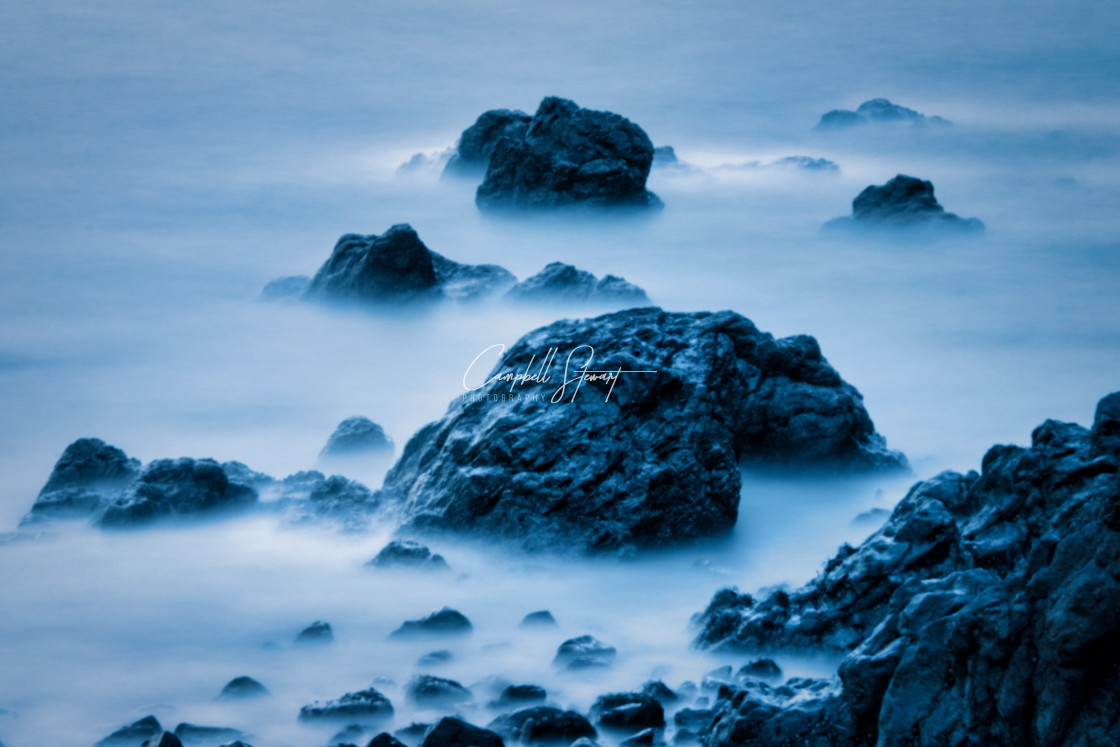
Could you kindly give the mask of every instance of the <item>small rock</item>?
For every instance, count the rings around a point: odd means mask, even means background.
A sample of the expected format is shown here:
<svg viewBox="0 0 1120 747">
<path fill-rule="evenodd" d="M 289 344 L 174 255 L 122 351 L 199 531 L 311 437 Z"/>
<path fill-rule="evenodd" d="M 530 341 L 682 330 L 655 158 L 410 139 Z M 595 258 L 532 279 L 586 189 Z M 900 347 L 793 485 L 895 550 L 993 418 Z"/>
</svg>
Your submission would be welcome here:
<svg viewBox="0 0 1120 747">
<path fill-rule="evenodd" d="M 438 677 L 431 675 L 420 675 L 412 680 L 408 685 L 406 691 L 409 699 L 418 705 L 428 708 L 444 708 L 453 706 L 472 700 L 472 693 L 457 681 Z"/>
<path fill-rule="evenodd" d="M 926 227 L 950 229 L 966 232 L 979 232 L 984 230 L 984 224 L 976 218 L 964 219 L 955 214 L 946 212 L 934 197 L 934 188 L 931 182 L 900 174 L 883 185 L 866 187 L 854 200 L 852 216 L 834 219 L 824 226 L 829 229 L 864 228 L 905 228 Z"/>
<path fill-rule="evenodd" d="M 420 658 L 417 663 L 421 666 L 429 666 L 448 663 L 453 657 L 452 653 L 447 650 L 438 650 L 427 653 Z"/>
<path fill-rule="evenodd" d="M 164 733 L 162 725 L 154 715 L 150 715 L 119 729 L 97 743 L 98 747 L 133 747 L 141 742 L 158 738 Z"/>
<path fill-rule="evenodd" d="M 534 685 L 509 685 L 503 689 L 499 697 L 492 705 L 496 707 L 521 706 L 526 704 L 544 702 L 547 698 L 547 693 L 544 688 Z"/>
<path fill-rule="evenodd" d="M 174 735 L 185 744 L 222 741 L 229 739 L 238 739 L 243 735 L 239 730 L 231 728 L 204 726 L 200 726 L 188 723 L 181 723 L 174 729 Z"/>
<path fill-rule="evenodd" d="M 271 302 L 280 301 L 292 301 L 297 300 L 305 294 L 311 282 L 311 277 L 304 275 L 280 277 L 271 281 L 264 286 L 259 295 L 259 300 Z"/>
<path fill-rule="evenodd" d="M 671 704 L 680 700 L 680 696 L 660 680 L 652 680 L 647 682 L 642 686 L 641 693 L 652 698 L 663 705 Z"/>
<path fill-rule="evenodd" d="M 373 738 L 365 747 L 406 747 L 402 742 L 392 735 L 386 732 L 382 732 Z"/>
<path fill-rule="evenodd" d="M 269 694 L 269 690 L 262 684 L 258 681 L 248 676 L 238 676 L 225 685 L 222 689 L 218 697 L 219 700 L 226 700 L 259 697 Z"/>
<path fill-rule="evenodd" d="M 388 698 L 372 687 L 365 690 L 346 694 L 336 700 L 321 704 L 317 701 L 301 708 L 299 718 L 304 721 L 321 720 L 346 720 L 360 722 L 373 721 L 390 718 L 393 714 L 394 710 Z"/>
<path fill-rule="evenodd" d="M 457 718 L 445 717 L 438 722 L 425 736 L 422 747 L 504 747 L 504 743 L 499 735 L 491 731 L 477 727 Z"/>
<path fill-rule="evenodd" d="M 420 744 L 433 725 L 424 723 L 413 722 L 408 726 L 397 730 L 393 735 L 411 746 Z"/>
<path fill-rule="evenodd" d="M 344 743 L 357 744 L 366 732 L 366 728 L 358 724 L 350 724 L 334 734 L 330 739 L 330 743 L 336 745 Z"/>
<path fill-rule="evenodd" d="M 950 122 L 938 116 L 926 116 L 912 109 L 895 104 L 884 98 L 876 98 L 862 103 L 856 111 L 844 110 L 832 110 L 823 115 L 815 129 L 823 131 L 848 129 L 871 124 L 906 124 L 912 126 L 949 126 Z"/>
<path fill-rule="evenodd" d="M 596 730 L 585 717 L 578 713 L 548 706 L 533 706 L 497 717 L 489 725 L 490 729 L 513 741 L 520 741 L 526 744 L 558 744 L 569 745 L 576 739 L 596 736 Z"/>
<path fill-rule="evenodd" d="M 592 717 L 603 727 L 621 731 L 634 732 L 649 728 L 663 728 L 665 724 L 664 711 L 661 704 L 651 696 L 636 692 L 606 694 L 599 697 L 592 706 L 591 711 Z"/>
<path fill-rule="evenodd" d="M 407 568 L 425 570 L 450 570 L 442 555 L 432 553 L 426 545 L 412 540 L 393 540 L 382 549 L 367 565 L 382 568 Z"/>
<path fill-rule="evenodd" d="M 343 420 L 331 435 L 320 455 L 322 457 L 345 457 L 359 455 L 392 455 L 394 447 L 393 441 L 387 436 L 381 426 L 363 416 L 355 416 Z"/>
<path fill-rule="evenodd" d="M 766 658 L 762 658 L 753 661 L 740 668 L 736 676 L 740 678 L 749 678 L 769 681 L 780 679 L 782 675 L 782 671 L 778 665 L 772 659 Z"/>
<path fill-rule="evenodd" d="M 313 278 L 305 295 L 309 298 L 370 304 L 393 304 L 422 302 L 439 300 L 442 296 L 429 251 L 409 224 L 396 224 L 381 235 L 346 234 L 338 240 L 330 257 Z"/>
<path fill-rule="evenodd" d="M 553 663 L 570 670 L 609 666 L 613 661 L 617 653 L 616 649 L 603 643 L 588 634 L 564 641 L 559 647 Z"/>
<path fill-rule="evenodd" d="M 505 295 L 506 299 L 519 303 L 556 304 L 619 305 L 633 307 L 651 305 L 650 299 L 643 289 L 617 276 L 607 275 L 600 279 L 591 273 L 561 262 L 552 262 L 537 274 L 513 286 Z"/>
<path fill-rule="evenodd" d="M 316 621 L 300 632 L 294 641 L 298 644 L 305 644 L 314 643 L 316 644 L 333 642 L 333 631 L 329 623 L 322 621 Z"/>
<path fill-rule="evenodd" d="M 527 614 L 522 620 L 519 625 L 520 628 L 553 628 L 558 627 L 557 622 L 549 610 L 541 610 Z"/>
<path fill-rule="evenodd" d="M 421 619 L 412 621 L 407 621 L 391 634 L 390 637 L 409 637 L 417 635 L 463 635 L 471 632 L 474 628 L 466 616 L 454 609 L 445 607 L 440 610 L 432 613 Z"/>
<path fill-rule="evenodd" d="M 677 727 L 682 728 L 687 728 L 699 733 L 704 733 L 716 716 L 716 710 L 703 707 L 696 708 L 685 708 L 678 711 L 674 714 L 673 720 Z"/>
<path fill-rule="evenodd" d="M 517 278 L 505 268 L 491 264 L 470 265 L 453 261 L 434 251 L 430 251 L 437 280 L 445 297 L 449 300 L 467 304 L 474 303 L 498 294 L 517 283 Z"/>
</svg>

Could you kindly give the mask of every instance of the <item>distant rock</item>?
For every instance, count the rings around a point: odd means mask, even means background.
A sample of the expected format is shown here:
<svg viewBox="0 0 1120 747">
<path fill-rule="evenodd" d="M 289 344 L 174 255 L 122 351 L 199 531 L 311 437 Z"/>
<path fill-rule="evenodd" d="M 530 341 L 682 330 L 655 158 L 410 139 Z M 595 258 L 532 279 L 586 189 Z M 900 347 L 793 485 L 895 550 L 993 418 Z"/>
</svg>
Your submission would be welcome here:
<svg viewBox="0 0 1120 747">
<path fill-rule="evenodd" d="M 159 738 L 164 732 L 163 727 L 155 716 L 149 715 L 117 730 L 97 743 L 97 747 L 134 747 L 144 741 Z"/>
<path fill-rule="evenodd" d="M 777 167 L 796 168 L 811 171 L 834 172 L 839 170 L 838 164 L 828 159 L 822 158 L 815 158 L 807 156 L 788 156 L 775 161 L 772 165 Z"/>
<path fill-rule="evenodd" d="M 900 174 L 884 185 L 867 187 L 853 200 L 853 216 L 837 218 L 825 224 L 827 229 L 877 228 L 913 228 L 920 227 L 944 229 L 965 232 L 979 232 L 984 230 L 984 224 L 976 218 L 962 218 L 955 214 L 946 212 L 934 197 L 934 188 L 931 182 Z"/>
<path fill-rule="evenodd" d="M 277 497 L 269 506 L 284 512 L 285 518 L 284 523 L 290 525 L 326 523 L 333 524 L 346 531 L 364 531 L 383 506 L 380 496 L 361 484 L 340 475 L 324 476 L 321 472 L 312 470 L 295 473 L 279 481 L 272 481 L 268 486 L 268 492 Z"/>
<path fill-rule="evenodd" d="M 324 703 L 316 702 L 301 708 L 299 718 L 304 721 L 350 721 L 360 723 L 384 720 L 392 717 L 394 710 L 388 698 L 372 687 L 365 690 L 346 694 L 338 699 Z"/>
<path fill-rule="evenodd" d="M 139 476 L 141 469 L 139 460 L 129 457 L 123 451 L 96 438 L 82 438 L 70 444 L 63 452 L 27 515 L 21 523 L 25 525 L 48 519 L 73 518 L 88 518 L 113 499 Z"/>
<path fill-rule="evenodd" d="M 181 723 L 175 728 L 174 735 L 185 745 L 207 743 L 211 744 L 233 739 L 240 739 L 243 735 L 238 729 L 222 727 L 200 726 L 188 723 Z"/>
<path fill-rule="evenodd" d="M 540 610 L 534 612 L 528 613 L 519 624 L 519 628 L 553 628 L 558 627 L 557 622 L 549 610 Z"/>
<path fill-rule="evenodd" d="M 329 623 L 322 621 L 316 621 L 301 631 L 296 638 L 296 643 L 305 644 L 315 644 L 328 643 L 333 641 L 333 630 Z"/>
<path fill-rule="evenodd" d="M 638 692 L 624 692 L 602 695 L 593 704 L 591 710 L 592 717 L 604 728 L 634 733 L 647 728 L 663 728 L 665 724 L 664 711 L 660 702 L 648 695 Z"/>
<path fill-rule="evenodd" d="M 458 611 L 445 606 L 440 610 L 432 613 L 418 620 L 407 621 L 392 633 L 390 637 L 406 637 L 432 635 L 465 635 L 472 631 L 473 627 L 468 618 Z"/>
<path fill-rule="evenodd" d="M 392 735 L 386 732 L 382 732 L 374 737 L 365 747 L 406 747 L 402 742 Z"/>
<path fill-rule="evenodd" d="M 410 224 L 392 225 L 383 235 L 346 234 L 339 239 L 330 257 L 312 279 L 304 297 L 344 302 L 372 304 L 392 304 L 435 301 L 442 298 L 430 253 Z"/>
<path fill-rule="evenodd" d="M 877 98 L 863 102 L 854 112 L 849 110 L 832 110 L 823 115 L 815 129 L 823 131 L 841 130 L 872 124 L 903 124 L 911 126 L 949 126 L 950 122 L 938 116 L 926 116 L 914 110 L 895 104 L 884 98 Z"/>
<path fill-rule="evenodd" d="M 590 273 L 560 262 L 551 262 L 539 273 L 515 285 L 506 292 L 505 299 L 523 303 L 550 304 L 571 304 L 649 306 L 651 302 L 644 290 L 620 277 L 607 275 L 600 279 Z"/>
<path fill-rule="evenodd" d="M 145 467 L 139 477 L 121 494 L 110 501 L 98 519 L 98 523 L 102 528 L 139 526 L 163 519 L 180 519 L 197 518 L 242 511 L 254 506 L 258 500 L 257 491 L 253 488 L 230 481 L 220 465 L 212 459 L 179 458 L 154 460 Z"/>
<path fill-rule="evenodd" d="M 737 677 L 742 678 L 747 678 L 771 681 L 780 679 L 782 675 L 782 670 L 771 658 L 761 658 L 753 661 L 740 668 L 737 673 Z"/>
<path fill-rule="evenodd" d="M 495 296 L 508 289 L 517 282 L 517 278 L 507 270 L 497 265 L 489 264 L 470 265 L 453 261 L 436 252 L 429 250 L 438 282 L 446 298 L 462 303 L 471 303 Z"/>
<path fill-rule="evenodd" d="M 498 139 L 490 155 L 485 178 L 476 193 L 476 205 L 484 210 L 569 207 L 583 205 L 602 207 L 661 207 L 661 201 L 644 187 L 653 161 L 653 145 L 644 131 L 630 120 L 614 113 L 582 109 L 572 101 L 549 96 L 543 100 L 522 137 L 508 135 Z"/>
<path fill-rule="evenodd" d="M 304 275 L 284 276 L 271 281 L 264 286 L 259 295 L 259 300 L 272 302 L 297 300 L 306 293 L 311 281 L 311 277 Z"/>
<path fill-rule="evenodd" d="M 410 681 L 406 689 L 407 696 L 414 703 L 425 708 L 450 708 L 469 701 L 473 699 L 471 692 L 457 681 L 425 674 L 416 677 Z"/>
<path fill-rule="evenodd" d="M 448 570 L 449 568 L 444 558 L 438 554 L 433 554 L 427 546 L 419 542 L 408 540 L 393 540 L 380 550 L 377 555 L 366 565 L 382 568 L 402 568 L 424 570 Z"/>
<path fill-rule="evenodd" d="M 170 732 L 163 732 L 160 736 L 152 738 L 143 742 L 141 747 L 183 747 L 183 743 L 178 736 Z"/>
<path fill-rule="evenodd" d="M 575 670 L 608 666 L 612 664 L 617 653 L 616 649 L 612 646 L 607 645 L 590 635 L 584 635 L 564 641 L 559 647 L 553 663 L 569 670 Z"/>
<path fill-rule="evenodd" d="M 803 648 L 836 652 L 843 656 L 834 680 L 788 680 L 781 689 L 750 682 L 720 693 L 716 721 L 703 741 L 710 747 L 740 745 L 745 732 L 762 743 L 817 741 L 840 747 L 868 747 L 875 744 L 920 745 L 1108 744 L 1120 724 L 1120 649 L 1113 645 L 1120 615 L 1120 446 L 1106 436 L 1120 399 L 1115 393 L 1099 402 L 1093 429 L 1049 419 L 1033 431 L 1029 448 L 997 444 L 983 457 L 981 473 L 943 473 L 913 486 L 882 528 L 857 547 L 844 546 L 816 578 L 798 590 L 773 592 L 758 598 L 722 589 L 699 618 L 699 646 L 739 650 Z"/>
<path fill-rule="evenodd" d="M 543 687 L 532 685 L 507 685 L 502 691 L 493 705 L 497 707 L 520 706 L 532 703 L 543 703 L 547 698 L 547 692 Z"/>
<path fill-rule="evenodd" d="M 493 731 L 498 733 L 508 740 L 521 742 L 527 745 L 571 745 L 576 739 L 596 737 L 596 731 L 589 721 L 579 713 L 548 706 L 533 706 L 497 717 L 487 727 Z"/>
<path fill-rule="evenodd" d="M 427 653 L 421 657 L 417 662 L 419 666 L 433 666 L 447 663 L 453 659 L 453 653 L 448 650 L 442 649 Z"/>
<path fill-rule="evenodd" d="M 499 735 L 491 731 L 477 727 L 457 718 L 444 717 L 425 736 L 422 747 L 504 747 L 504 743 Z"/>
<path fill-rule="evenodd" d="M 863 470 L 904 468 L 905 458 L 887 449 L 866 411 L 860 394 L 827 363 L 813 337 L 797 336 L 776 340 L 734 312 L 686 314 L 645 307 L 584 320 L 562 320 L 529 333 L 508 350 L 481 387 L 454 400 L 444 418 L 421 429 L 407 444 L 380 491 L 388 504 L 399 508 L 403 525 L 411 532 L 442 530 L 508 540 L 528 549 L 567 552 L 624 552 L 713 536 L 727 532 L 735 523 L 741 488 L 740 464 L 769 468 Z M 595 373 L 579 378 L 591 349 L 595 353 L 587 371 L 630 371 L 613 380 Z M 548 382 L 510 383 L 516 373 L 536 375 L 547 366 Z M 503 397 L 513 389 L 526 396 Z"/>
<path fill-rule="evenodd" d="M 410 176 L 428 174 L 443 170 L 454 155 L 453 149 L 449 148 L 443 151 L 424 153 L 414 153 L 409 160 L 399 166 L 395 172 L 397 176 Z"/>
<path fill-rule="evenodd" d="M 218 697 L 219 700 L 229 700 L 261 697 L 269 694 L 268 689 L 258 681 L 249 676 L 237 676 L 223 687 Z"/>
<path fill-rule="evenodd" d="M 883 508 L 875 507 L 862 512 L 852 519 L 852 524 L 856 526 L 871 527 L 879 527 L 890 517 L 890 511 Z"/>
<path fill-rule="evenodd" d="M 450 158 L 444 170 L 444 175 L 468 178 L 478 178 L 485 174 L 491 155 L 501 138 L 509 138 L 515 141 L 521 141 L 529 127 L 531 116 L 521 111 L 513 111 L 505 109 L 497 109 L 485 112 L 469 127 L 462 133 L 454 153 Z"/>
<path fill-rule="evenodd" d="M 358 455 L 379 456 L 392 455 L 394 447 L 393 441 L 387 436 L 381 426 L 363 416 L 355 416 L 343 420 L 331 435 L 320 455 L 322 457 L 348 457 Z"/>
<path fill-rule="evenodd" d="M 673 147 L 667 145 L 655 147 L 653 151 L 652 164 L 655 167 L 660 167 L 674 165 L 680 163 Z"/>
</svg>

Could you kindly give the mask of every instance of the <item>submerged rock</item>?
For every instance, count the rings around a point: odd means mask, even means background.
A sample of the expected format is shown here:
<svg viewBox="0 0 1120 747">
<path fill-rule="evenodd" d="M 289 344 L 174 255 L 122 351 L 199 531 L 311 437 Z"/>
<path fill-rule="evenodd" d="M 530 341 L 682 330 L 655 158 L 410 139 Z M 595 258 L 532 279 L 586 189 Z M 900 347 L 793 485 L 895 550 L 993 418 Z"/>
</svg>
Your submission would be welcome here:
<svg viewBox="0 0 1120 747">
<path fill-rule="evenodd" d="M 449 568 L 444 558 L 438 554 L 433 554 L 427 546 L 419 542 L 408 540 L 393 540 L 384 547 L 378 553 L 367 565 L 382 568 L 402 568 L 424 570 L 448 570 Z"/>
<path fill-rule="evenodd" d="M 491 731 L 477 727 L 457 718 L 445 717 L 440 720 L 425 736 L 422 747 L 504 747 L 504 743 L 499 735 Z"/>
<path fill-rule="evenodd" d="M 936 115 L 928 117 L 912 109 L 895 104 L 884 98 L 876 98 L 862 103 L 855 112 L 848 110 L 832 110 L 823 115 L 816 128 L 821 131 L 849 129 L 870 124 L 904 124 L 912 126 L 924 126 L 928 125 L 947 126 L 952 123 Z"/>
<path fill-rule="evenodd" d="M 547 699 L 547 691 L 542 687 L 535 685 L 508 685 L 501 692 L 498 699 L 492 705 L 496 707 L 520 706 L 532 703 L 541 703 Z"/>
<path fill-rule="evenodd" d="M 528 613 L 519 624 L 519 628 L 554 628 L 558 627 L 557 622 L 549 610 L 540 610 L 534 612 Z"/>
<path fill-rule="evenodd" d="M 529 127 L 531 116 L 519 110 L 497 109 L 484 112 L 475 122 L 462 133 L 455 150 L 444 170 L 444 175 L 470 178 L 484 175 L 495 147 L 502 138 L 509 138 L 516 141 L 523 139 Z"/>
<path fill-rule="evenodd" d="M 160 737 L 164 732 L 162 725 L 154 715 L 149 715 L 117 730 L 97 743 L 97 747 L 134 747 L 142 742 Z"/>
<path fill-rule="evenodd" d="M 774 592 L 758 600 L 724 589 L 700 617 L 699 645 L 749 649 L 804 647 L 833 650 L 844 654 L 835 682 L 789 680 L 781 689 L 750 682 L 718 702 L 718 718 L 705 743 L 711 747 L 741 745 L 744 739 L 822 740 L 839 747 L 874 745 L 1051 744 L 1088 745 L 1107 743 L 1120 727 L 1120 649 L 1113 645 L 1120 615 L 1120 454 L 1097 427 L 1119 395 L 1102 400 L 1093 430 L 1049 420 L 1033 431 L 1031 447 L 995 446 L 984 456 L 981 473 L 944 473 L 913 486 L 886 524 L 857 548 L 844 547 L 815 580 L 793 592 Z"/>
<path fill-rule="evenodd" d="M 553 663 L 566 669 L 573 670 L 608 666 L 612 663 L 618 651 L 612 646 L 607 645 L 590 635 L 583 635 L 564 641 L 559 647 Z"/>
<path fill-rule="evenodd" d="M 548 706 L 535 706 L 522 709 L 497 717 L 487 727 L 511 741 L 519 741 L 527 745 L 570 745 L 577 739 L 596 737 L 596 731 L 589 721 L 579 713 Z"/>
<path fill-rule="evenodd" d="M 258 296 L 261 301 L 286 301 L 297 300 L 305 294 L 311 282 L 311 277 L 304 275 L 286 276 L 275 279 L 266 284 Z"/>
<path fill-rule="evenodd" d="M 967 232 L 984 231 L 984 224 L 976 218 L 962 218 L 955 214 L 946 212 L 934 197 L 934 188 L 931 182 L 900 174 L 882 186 L 868 186 L 853 200 L 853 216 L 834 219 L 824 226 L 830 229 L 857 228 L 902 228 L 925 227 L 949 229 Z"/>
<path fill-rule="evenodd" d="M 401 626 L 392 633 L 390 637 L 406 637 L 430 635 L 464 635 L 469 633 L 473 630 L 473 626 L 465 615 L 447 606 L 418 620 L 404 622 Z"/>
<path fill-rule="evenodd" d="M 313 278 L 305 297 L 342 301 L 379 304 L 439 300 L 442 296 L 430 253 L 410 224 L 392 225 L 383 235 L 346 234 L 339 239 L 330 257 Z"/>
<path fill-rule="evenodd" d="M 450 300 L 465 303 L 476 302 L 499 294 L 515 284 L 518 280 L 511 272 L 497 265 L 489 264 L 470 265 L 453 261 L 431 250 L 430 252 L 437 280 L 446 298 Z"/>
<path fill-rule="evenodd" d="M 669 544 L 727 532 L 735 523 L 741 487 L 740 462 L 761 468 L 896 469 L 907 465 L 901 454 L 887 450 L 864 408 L 861 395 L 827 363 L 813 337 L 798 336 L 776 340 L 733 312 L 683 314 L 647 307 L 581 320 L 562 320 L 527 334 L 507 352 L 484 385 L 452 402 L 444 418 L 421 429 L 407 444 L 401 457 L 385 478 L 382 496 L 401 511 L 402 523 L 412 531 L 442 530 L 504 538 L 533 550 L 618 551 Z M 538 377 L 519 385 L 512 377 L 523 372 Z M 579 371 L 585 364 L 588 372 L 625 370 L 616 377 Z"/>
<path fill-rule="evenodd" d="M 394 710 L 388 698 L 372 687 L 365 690 L 346 694 L 338 699 L 322 704 L 318 702 L 302 707 L 299 714 L 300 720 L 308 721 L 329 720 L 344 720 L 362 723 L 392 718 Z"/>
<path fill-rule="evenodd" d="M 181 723 L 175 728 L 174 735 L 185 745 L 201 743 L 213 743 L 233 739 L 239 739 L 243 734 L 237 729 L 222 727 L 200 726 L 188 723 Z"/>
<path fill-rule="evenodd" d="M 505 295 L 506 299 L 522 303 L 551 304 L 571 304 L 649 306 L 651 302 L 644 290 L 620 277 L 609 274 L 600 279 L 591 273 L 560 262 L 552 262 L 537 274 L 513 286 Z"/>
<path fill-rule="evenodd" d="M 316 621 L 301 631 L 295 639 L 296 643 L 303 644 L 315 643 L 316 644 L 333 642 L 333 630 L 329 623 L 322 621 Z"/>
<path fill-rule="evenodd" d="M 222 467 L 212 459 L 179 458 L 155 460 L 146 466 L 138 478 L 121 494 L 110 501 L 97 521 L 102 528 L 136 526 L 162 519 L 197 518 L 240 511 L 253 507 L 258 501 L 257 491 L 251 487 L 231 482 Z"/>
<path fill-rule="evenodd" d="M 123 489 L 136 480 L 142 470 L 139 460 L 128 457 L 125 452 L 96 438 L 81 438 L 67 446 L 57 462 L 26 517 L 20 522 L 25 525 L 48 519 L 89 517 L 120 494 Z"/>
<path fill-rule="evenodd" d="M 407 695 L 411 701 L 421 706 L 431 708 L 446 708 L 473 700 L 472 692 L 457 681 L 425 674 L 416 677 L 410 681 L 406 689 Z"/>
<path fill-rule="evenodd" d="M 394 448 L 393 442 L 386 434 L 382 427 L 364 416 L 355 416 L 343 420 L 331 435 L 320 455 L 322 457 L 346 457 L 358 455 L 391 455 Z"/>
<path fill-rule="evenodd" d="M 644 187 L 652 164 L 654 148 L 646 132 L 629 120 L 615 113 L 582 109 L 572 101 L 549 96 L 542 101 L 523 136 L 509 135 L 498 139 L 490 155 L 485 178 L 476 193 L 476 205 L 485 210 L 516 208 L 552 208 L 581 205 L 622 207 L 660 207 L 661 201 Z"/>
<path fill-rule="evenodd" d="M 218 696 L 219 700 L 228 700 L 261 697 L 269 694 L 269 690 L 257 680 L 247 676 L 238 676 L 225 685 Z"/>
<path fill-rule="evenodd" d="M 604 728 L 630 732 L 635 732 L 650 728 L 663 728 L 665 724 L 664 710 L 660 702 L 649 695 L 638 692 L 603 694 L 593 704 L 591 710 L 592 717 Z"/>
</svg>

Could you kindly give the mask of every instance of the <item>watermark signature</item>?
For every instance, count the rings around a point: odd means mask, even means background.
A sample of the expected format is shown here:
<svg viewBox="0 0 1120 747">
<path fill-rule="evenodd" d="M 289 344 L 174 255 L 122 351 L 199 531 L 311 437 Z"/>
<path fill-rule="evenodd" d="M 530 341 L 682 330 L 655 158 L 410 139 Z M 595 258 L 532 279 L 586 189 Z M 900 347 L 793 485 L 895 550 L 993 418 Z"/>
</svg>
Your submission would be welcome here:
<svg viewBox="0 0 1120 747">
<path fill-rule="evenodd" d="M 625 374 L 655 374 L 658 370 L 633 370 L 620 367 L 612 369 L 595 369 L 591 368 L 595 355 L 594 347 L 587 345 L 580 345 L 569 351 L 564 361 L 562 378 L 554 382 L 553 369 L 560 351 L 559 348 L 549 348 L 539 360 L 535 353 L 521 371 L 501 371 L 478 384 L 472 384 L 472 371 L 481 359 L 496 350 L 499 356 L 505 353 L 505 345 L 500 343 L 486 348 L 476 356 L 464 373 L 462 381 L 464 389 L 470 392 L 477 392 L 495 382 L 509 383 L 508 394 L 476 394 L 471 397 L 506 400 L 527 398 L 537 400 L 545 398 L 539 394 L 521 394 L 520 389 L 527 386 L 548 386 L 554 383 L 559 383 L 548 398 L 550 403 L 574 402 L 584 383 L 598 383 L 609 384 L 604 401 L 608 402 L 620 377 Z"/>
</svg>

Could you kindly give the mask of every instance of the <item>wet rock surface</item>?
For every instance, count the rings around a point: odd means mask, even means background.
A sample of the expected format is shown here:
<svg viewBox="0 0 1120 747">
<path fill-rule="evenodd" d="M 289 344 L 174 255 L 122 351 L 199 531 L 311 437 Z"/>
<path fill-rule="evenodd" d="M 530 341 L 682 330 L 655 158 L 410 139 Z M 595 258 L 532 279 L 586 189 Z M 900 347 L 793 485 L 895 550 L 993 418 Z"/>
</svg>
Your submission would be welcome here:
<svg viewBox="0 0 1120 747">
<path fill-rule="evenodd" d="M 821 739 L 835 745 L 1105 744 L 1120 728 L 1120 650 L 1112 644 L 1120 619 L 1120 450 L 1111 438 L 1117 394 L 1102 399 L 1092 428 L 1048 420 L 1033 431 L 1031 447 L 995 446 L 984 456 L 980 473 L 943 473 L 912 488 L 883 527 L 857 548 L 845 547 L 812 582 L 794 592 L 779 591 L 757 600 L 730 590 L 720 591 L 700 618 L 699 645 L 755 650 L 797 647 L 834 650 L 844 655 L 835 681 L 790 680 L 779 688 L 748 682 L 718 701 L 718 719 L 706 738 L 707 746 L 774 743 L 772 739 Z"/>
<path fill-rule="evenodd" d="M 488 728 L 511 741 L 519 741 L 529 745 L 569 745 L 581 738 L 592 738 L 596 736 L 596 731 L 586 717 L 579 713 L 548 706 L 535 706 L 518 710 L 512 713 L 500 716 L 490 723 Z"/>
<path fill-rule="evenodd" d="M 852 470 L 899 469 L 907 464 L 900 454 L 888 450 L 864 408 L 861 395 L 827 363 L 813 337 L 797 336 L 776 340 L 733 312 L 682 314 L 647 307 L 583 320 L 562 320 L 524 335 L 506 354 L 479 389 L 452 402 L 444 418 L 424 427 L 410 440 L 385 480 L 382 496 L 401 511 L 402 524 L 410 531 L 441 530 L 503 538 L 529 549 L 569 552 L 618 552 L 719 535 L 735 524 L 741 484 L 740 465 Z M 594 374 L 582 375 L 581 366 L 588 371 L 629 371 L 612 380 Z M 539 378 L 522 385 L 510 378 L 523 371 Z M 511 388 L 527 396 L 502 398 Z"/>
<path fill-rule="evenodd" d="M 963 218 L 953 213 L 946 212 L 934 195 L 934 188 L 931 182 L 906 175 L 899 174 L 883 185 L 871 185 L 864 189 L 853 201 L 853 211 L 851 217 L 841 217 L 827 223 L 825 227 L 831 230 L 859 228 L 916 228 L 920 227 L 974 233 L 984 231 L 984 224 L 977 218 Z"/>
<path fill-rule="evenodd" d="M 518 110 L 496 109 L 484 112 L 476 121 L 461 134 L 455 152 L 451 157 L 444 170 L 444 175 L 468 178 L 484 176 L 489 163 L 490 157 L 501 138 L 509 138 L 516 141 L 522 139 L 528 129 L 532 118 L 524 112 Z"/>
<path fill-rule="evenodd" d="M 364 690 L 345 694 L 338 699 L 322 703 L 316 702 L 300 708 L 299 719 L 305 721 L 352 721 L 362 723 L 390 718 L 393 714 L 394 710 L 389 699 L 373 687 Z"/>
</svg>

